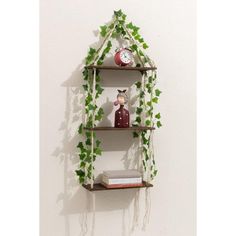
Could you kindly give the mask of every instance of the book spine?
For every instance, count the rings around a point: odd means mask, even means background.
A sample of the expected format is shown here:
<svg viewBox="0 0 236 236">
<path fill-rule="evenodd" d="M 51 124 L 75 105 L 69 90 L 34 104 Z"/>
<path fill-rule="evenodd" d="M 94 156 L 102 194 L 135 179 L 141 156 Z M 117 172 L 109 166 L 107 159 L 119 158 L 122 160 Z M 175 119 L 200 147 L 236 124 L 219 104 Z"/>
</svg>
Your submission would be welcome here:
<svg viewBox="0 0 236 236">
<path fill-rule="evenodd" d="M 143 186 L 143 183 L 129 184 L 107 184 L 102 182 L 103 185 L 107 188 L 124 188 L 128 187 L 126 188 L 131 187 L 138 187 Z"/>
<path fill-rule="evenodd" d="M 104 176 L 103 177 L 102 179 L 104 183 L 109 184 L 131 184 L 142 183 L 142 178 L 124 178 L 110 179 Z"/>
</svg>

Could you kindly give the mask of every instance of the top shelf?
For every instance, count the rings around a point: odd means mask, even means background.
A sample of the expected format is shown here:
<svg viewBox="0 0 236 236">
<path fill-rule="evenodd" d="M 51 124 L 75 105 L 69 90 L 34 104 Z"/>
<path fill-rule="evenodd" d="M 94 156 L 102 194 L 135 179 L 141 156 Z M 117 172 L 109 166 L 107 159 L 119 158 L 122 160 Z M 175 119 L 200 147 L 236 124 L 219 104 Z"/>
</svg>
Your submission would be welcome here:
<svg viewBox="0 0 236 236">
<path fill-rule="evenodd" d="M 125 67 L 117 66 L 104 66 L 100 65 L 102 66 L 96 65 L 89 65 L 91 66 L 87 66 L 84 68 L 90 69 L 94 69 L 109 70 L 122 70 L 137 71 L 142 71 L 155 70 L 158 68 L 156 67 L 131 67 L 123 66 Z"/>
</svg>

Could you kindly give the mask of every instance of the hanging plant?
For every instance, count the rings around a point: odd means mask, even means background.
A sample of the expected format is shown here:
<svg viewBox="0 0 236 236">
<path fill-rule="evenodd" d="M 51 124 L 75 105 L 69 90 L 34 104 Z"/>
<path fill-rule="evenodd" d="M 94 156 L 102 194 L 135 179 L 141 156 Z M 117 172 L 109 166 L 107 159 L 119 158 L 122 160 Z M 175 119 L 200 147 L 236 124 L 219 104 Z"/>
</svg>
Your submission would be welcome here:
<svg viewBox="0 0 236 236">
<path fill-rule="evenodd" d="M 85 123 L 79 126 L 78 132 L 81 136 L 81 141 L 77 144 L 79 158 L 80 156 L 79 166 L 76 173 L 79 178 L 80 183 L 93 185 L 94 177 L 93 173 L 94 169 L 93 163 L 102 152 L 100 146 L 101 142 L 96 136 L 94 132 L 84 128 L 94 128 L 102 120 L 104 113 L 103 109 L 97 106 L 96 101 L 101 95 L 103 91 L 103 89 L 100 84 L 100 71 L 97 69 L 90 70 L 86 67 L 83 69 L 83 78 L 85 83 L 83 86 L 86 94 L 85 105 Z M 104 39 L 102 44 L 98 49 L 92 48 L 89 49 L 88 54 L 85 60 L 87 66 L 92 65 L 102 65 L 107 55 L 110 51 L 112 47 L 112 43 L 111 39 L 116 38 L 121 38 L 129 43 L 129 48 L 137 58 L 136 67 L 145 66 L 155 67 L 154 62 L 143 52 L 149 47 L 139 32 L 139 27 L 135 26 L 132 22 L 126 23 L 126 15 L 120 10 L 115 12 L 111 23 L 100 26 L 100 36 Z M 161 91 L 156 88 L 156 82 L 157 76 L 156 71 L 146 72 L 148 71 L 142 73 L 142 80 L 135 83 L 139 96 L 139 105 L 136 109 L 136 117 L 133 126 L 140 126 L 161 127 L 160 117 L 161 117 L 160 113 L 154 114 L 153 111 L 154 107 L 158 102 Z M 133 132 L 133 137 L 140 137 L 142 144 L 142 163 L 144 172 L 148 181 L 152 180 L 156 176 L 157 172 L 152 144 L 152 135 L 153 131 L 147 130 L 148 131 L 137 132 Z"/>
</svg>

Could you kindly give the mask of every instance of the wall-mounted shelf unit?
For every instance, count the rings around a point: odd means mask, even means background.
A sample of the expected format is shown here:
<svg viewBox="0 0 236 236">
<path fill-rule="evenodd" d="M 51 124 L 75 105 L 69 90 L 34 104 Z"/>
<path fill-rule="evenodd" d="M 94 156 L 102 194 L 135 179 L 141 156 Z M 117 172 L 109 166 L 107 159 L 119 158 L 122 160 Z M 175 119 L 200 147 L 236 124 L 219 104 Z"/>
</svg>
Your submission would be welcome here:
<svg viewBox="0 0 236 236">
<path fill-rule="evenodd" d="M 106 187 L 99 183 L 93 185 L 93 187 L 92 189 L 90 184 L 85 185 L 84 183 L 83 186 L 84 188 L 90 191 L 94 191 L 109 190 L 125 189 L 145 188 L 148 187 L 153 187 L 153 185 L 144 181 L 143 180 L 143 184 L 142 186 L 134 187 L 127 187 L 111 188 L 106 188 Z"/>
<path fill-rule="evenodd" d="M 91 66 L 87 66 L 84 68 L 90 69 L 107 70 L 115 70 L 132 71 L 140 71 L 140 72 L 152 70 L 156 70 L 158 68 L 156 67 L 131 67 L 127 66 L 123 67 L 113 66 L 106 66 L 100 65 L 102 66 L 96 65 L 89 65 Z"/>
<path fill-rule="evenodd" d="M 153 130 L 161 125 L 160 121 L 161 115 L 154 110 L 154 105 L 158 103 L 159 97 L 161 91 L 155 87 L 157 79 L 157 68 L 155 64 L 144 51 L 148 46 L 142 37 L 139 33 L 139 27 L 135 26 L 132 22 L 126 23 L 126 15 L 120 10 L 114 12 L 114 16 L 112 22 L 100 27 L 100 35 L 103 39 L 100 46 L 97 48 L 90 47 L 86 58 L 83 72 L 85 96 L 85 119 L 84 123 L 80 125 L 78 131 L 83 137 L 77 146 L 80 158 L 79 167 L 76 172 L 80 182 L 84 188 L 90 191 L 108 190 L 121 189 L 154 187 L 151 183 L 157 173 L 156 165 L 154 160 Z M 133 132 L 133 137 L 140 139 L 140 157 L 141 161 L 133 168 L 143 171 L 141 186 L 126 187 L 124 183 L 121 188 L 110 188 L 94 182 L 95 178 L 94 174 L 96 157 L 102 154 L 101 142 L 95 132 L 101 131 L 126 131 Z M 119 71 L 135 71 L 140 72 L 135 83 L 138 103 L 135 110 L 135 117 L 131 127 L 124 128 L 104 127 L 99 126 L 104 114 L 103 107 L 98 107 L 96 101 L 103 92 L 101 76 L 100 71 L 112 71 L 109 75 L 112 79 L 112 72 Z M 113 38 L 124 40 L 124 45 L 121 46 L 119 41 L 119 46 L 123 50 L 128 50 L 133 53 L 133 61 L 125 66 L 116 62 L 117 65 L 103 65 L 104 60 L 113 47 L 112 42 Z M 115 59 L 118 52 L 116 49 Z M 111 134 L 108 138 L 112 138 Z"/>
<path fill-rule="evenodd" d="M 84 128 L 84 129 L 92 131 L 122 131 L 126 130 L 127 132 L 127 130 L 134 131 L 138 131 L 151 130 L 155 130 L 155 127 L 146 127 L 142 126 L 140 127 L 133 127 L 123 128 L 107 127 L 100 127 L 88 128 Z"/>
</svg>

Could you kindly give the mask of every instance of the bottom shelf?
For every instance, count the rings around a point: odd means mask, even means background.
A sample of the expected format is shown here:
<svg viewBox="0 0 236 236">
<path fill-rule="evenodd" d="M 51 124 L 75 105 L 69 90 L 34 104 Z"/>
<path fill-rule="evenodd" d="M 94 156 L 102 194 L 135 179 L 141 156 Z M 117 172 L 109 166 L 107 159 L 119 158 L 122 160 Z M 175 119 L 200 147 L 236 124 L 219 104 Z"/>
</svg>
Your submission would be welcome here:
<svg viewBox="0 0 236 236">
<path fill-rule="evenodd" d="M 84 188 L 90 191 L 94 191 L 109 190 L 123 189 L 138 188 L 153 187 L 153 185 L 144 181 L 143 180 L 143 184 L 142 186 L 134 187 L 128 187 L 112 188 L 107 188 L 101 184 L 99 183 L 93 185 L 93 187 L 92 189 L 90 184 L 85 185 L 84 183 L 83 186 Z"/>
</svg>

